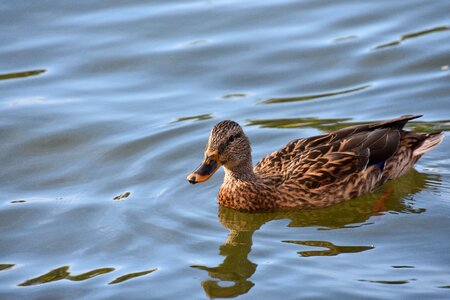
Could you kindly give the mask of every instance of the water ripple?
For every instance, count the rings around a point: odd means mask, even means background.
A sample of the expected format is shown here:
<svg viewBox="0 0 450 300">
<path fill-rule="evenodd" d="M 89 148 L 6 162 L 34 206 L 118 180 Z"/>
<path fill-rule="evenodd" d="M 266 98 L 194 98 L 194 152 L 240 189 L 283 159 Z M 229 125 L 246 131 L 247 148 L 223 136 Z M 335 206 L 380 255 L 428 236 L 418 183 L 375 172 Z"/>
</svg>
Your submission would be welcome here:
<svg viewBox="0 0 450 300">
<path fill-rule="evenodd" d="M 243 98 L 247 97 L 247 94 L 245 93 L 230 93 L 232 94 L 227 94 L 222 96 L 221 98 L 224 99 L 232 99 Z"/>
<path fill-rule="evenodd" d="M 396 41 L 392 41 L 375 47 L 374 50 L 390 47 L 397 46 L 401 44 L 404 41 L 411 39 L 416 38 L 433 33 L 438 32 L 440 32 L 450 30 L 450 26 L 440 26 L 436 27 L 433 27 L 433 28 L 415 32 L 407 34 L 401 36 L 400 39 Z"/>
<path fill-rule="evenodd" d="M 318 99 L 323 98 L 338 96 L 340 95 L 352 93 L 366 89 L 372 86 L 368 84 L 366 85 L 365 85 L 353 88 L 323 93 L 308 95 L 295 97 L 277 98 L 273 98 L 266 100 L 265 99 L 262 103 L 266 104 L 283 103 L 292 102 L 305 101 Z"/>
</svg>

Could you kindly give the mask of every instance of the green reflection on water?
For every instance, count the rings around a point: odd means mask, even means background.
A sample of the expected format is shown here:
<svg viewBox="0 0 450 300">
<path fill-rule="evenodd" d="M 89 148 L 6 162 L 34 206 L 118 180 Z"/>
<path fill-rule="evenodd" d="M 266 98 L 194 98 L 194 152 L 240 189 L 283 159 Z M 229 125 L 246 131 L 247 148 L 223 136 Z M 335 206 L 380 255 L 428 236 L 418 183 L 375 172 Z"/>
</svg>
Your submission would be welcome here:
<svg viewBox="0 0 450 300">
<path fill-rule="evenodd" d="M 333 42 L 339 42 L 351 40 L 357 39 L 359 37 L 356 35 L 347 35 L 349 36 L 344 36 L 335 38 L 334 37 Z"/>
<path fill-rule="evenodd" d="M 230 99 L 243 98 L 247 96 L 247 94 L 243 93 L 234 93 L 230 94 L 227 94 L 223 96 L 222 95 L 222 99 Z"/>
<path fill-rule="evenodd" d="M 394 42 L 389 42 L 378 46 L 374 48 L 376 49 L 380 49 L 390 47 L 397 46 L 401 44 L 401 42 L 399 41 L 392 41 Z"/>
<path fill-rule="evenodd" d="M 61 280 L 65 279 L 73 281 L 81 281 L 85 280 L 104 274 L 111 272 L 115 270 L 114 268 L 101 268 L 90 271 L 77 275 L 70 275 L 69 266 L 63 266 L 52 270 L 42 275 L 25 281 L 18 286 L 30 286 L 42 284 Z"/>
<path fill-rule="evenodd" d="M 290 241 L 282 241 L 288 243 L 307 246 L 314 247 L 320 247 L 329 249 L 327 250 L 321 250 L 301 251 L 297 253 L 304 257 L 319 256 L 334 256 L 345 253 L 356 253 L 365 251 L 370 250 L 374 248 L 373 246 L 337 246 L 330 242 L 324 241 L 294 241 L 296 240 Z"/>
<path fill-rule="evenodd" d="M 277 98 L 273 98 L 266 100 L 265 99 L 262 103 L 266 104 L 283 103 L 292 102 L 305 101 L 318 99 L 327 97 L 331 97 L 355 92 L 369 88 L 372 85 L 366 85 L 358 87 L 349 89 L 348 89 L 319 94 L 307 95 L 295 97 Z"/>
<path fill-rule="evenodd" d="M 21 286 L 29 286 L 41 284 L 60 280 L 64 279 L 71 274 L 67 271 L 69 270 L 69 266 L 63 266 L 58 268 L 54 269 L 43 275 L 28 280 L 18 285 Z"/>
<path fill-rule="evenodd" d="M 191 120 L 198 121 L 207 120 L 212 118 L 212 114 L 200 114 L 202 115 L 198 115 L 183 117 L 177 118 L 174 122 L 190 121 Z"/>
<path fill-rule="evenodd" d="M 366 124 L 366 122 L 349 122 L 350 118 L 321 119 L 315 118 L 286 118 L 284 119 L 255 119 L 247 120 L 247 125 L 252 126 L 259 126 L 265 128 L 297 128 L 308 127 L 318 129 L 327 132 L 342 129 L 351 126 Z M 414 131 L 423 132 L 450 131 L 450 120 L 439 120 L 430 122 L 416 121 L 408 122 L 406 126 Z"/>
<path fill-rule="evenodd" d="M 345 122 L 351 120 L 350 118 L 332 119 L 303 118 L 286 118 L 284 119 L 274 119 L 252 120 L 248 120 L 246 125 L 255 126 L 259 126 L 265 128 L 293 128 L 310 127 L 318 129 L 325 131 L 330 131 L 348 127 L 351 123 Z"/>
<path fill-rule="evenodd" d="M 375 47 L 374 50 L 379 49 L 400 45 L 402 41 L 419 37 L 433 33 L 438 32 L 450 30 L 450 26 L 440 26 L 436 27 L 433 27 L 433 28 L 407 34 L 401 36 L 400 40 L 396 41 L 389 42 Z"/>
<path fill-rule="evenodd" d="M 369 225 L 375 222 L 371 217 L 388 212 L 419 214 L 425 212 L 425 208 L 416 208 L 411 205 L 410 196 L 428 187 L 429 183 L 440 182 L 440 176 L 420 173 L 413 169 L 397 180 L 389 182 L 381 187 L 378 191 L 334 206 L 311 210 L 287 210 L 268 213 L 245 213 L 219 206 L 219 220 L 229 231 L 227 239 L 220 247 L 219 251 L 220 255 L 225 257 L 222 263 L 214 267 L 195 265 L 190 267 L 207 271 L 210 279 L 204 280 L 201 284 L 208 297 L 215 298 L 222 298 L 235 297 L 246 293 L 255 285 L 249 278 L 256 272 L 257 264 L 249 260 L 249 255 L 251 251 L 253 234 L 264 224 L 273 220 L 286 219 L 290 220 L 288 227 L 317 227 L 317 230 L 330 230 L 342 228 L 353 228 L 365 225 Z M 357 253 L 375 248 L 377 246 L 358 246 L 336 245 L 329 241 L 283 241 L 300 245 L 327 248 L 327 250 L 307 251 L 299 251 L 300 257 L 317 256 L 333 256 L 343 253 Z M 235 284 L 225 286 L 221 285 L 222 282 Z M 394 284 L 398 281 L 394 281 L 390 284 Z"/>
<path fill-rule="evenodd" d="M 89 279 L 99 275 L 105 274 L 111 272 L 115 270 L 114 268 L 99 268 L 101 269 L 96 269 L 88 272 L 77 275 L 72 276 L 70 275 L 65 278 L 72 281 L 81 281 Z"/>
<path fill-rule="evenodd" d="M 130 273 L 119 277 L 109 283 L 110 284 L 115 284 L 123 282 L 134 278 L 146 275 L 153 272 L 157 270 L 157 268 L 154 268 L 149 270 L 138 272 Z"/>
<path fill-rule="evenodd" d="M 0 271 L 11 269 L 14 265 L 15 267 L 15 264 L 0 264 Z"/>
<path fill-rule="evenodd" d="M 230 230 L 227 240 L 222 246 L 221 244 L 219 251 L 220 255 L 225 257 L 224 262 L 215 267 L 211 267 L 195 265 L 191 267 L 206 271 L 213 280 L 206 280 L 201 283 L 204 290 L 208 297 L 221 298 L 233 297 L 247 293 L 254 285 L 249 279 L 256 270 L 257 265 L 249 260 L 248 256 L 251 251 L 252 239 L 254 231 L 246 231 Z M 230 286 L 221 286 L 219 282 L 233 282 L 234 284 Z"/>
<path fill-rule="evenodd" d="M 40 276 L 27 280 L 17 285 L 22 286 L 30 286 L 42 284 L 61 280 L 65 279 L 73 281 L 82 281 L 87 280 L 100 275 L 112 272 L 116 269 L 114 268 L 102 268 L 96 269 L 77 275 L 71 275 L 69 271 L 70 266 L 63 266 L 52 270 Z M 139 272 L 130 273 L 119 277 L 109 283 L 110 284 L 114 284 L 123 282 L 127 280 L 142 276 L 153 272 L 157 270 L 157 268 Z M 6 265 L 0 265 L 1 266 L 6 266 Z M 7 265 L 10 266 L 14 265 Z"/>
<path fill-rule="evenodd" d="M 131 192 L 125 192 L 121 194 L 114 197 L 113 200 L 118 201 L 118 200 L 122 200 L 129 197 L 131 194 Z"/>
<path fill-rule="evenodd" d="M 20 72 L 10 73 L 4 74 L 0 74 L 0 80 L 5 80 L 17 78 L 21 78 L 35 76 L 39 75 L 46 72 L 48 70 L 42 69 L 38 69 L 40 70 L 35 70 Z"/>
</svg>

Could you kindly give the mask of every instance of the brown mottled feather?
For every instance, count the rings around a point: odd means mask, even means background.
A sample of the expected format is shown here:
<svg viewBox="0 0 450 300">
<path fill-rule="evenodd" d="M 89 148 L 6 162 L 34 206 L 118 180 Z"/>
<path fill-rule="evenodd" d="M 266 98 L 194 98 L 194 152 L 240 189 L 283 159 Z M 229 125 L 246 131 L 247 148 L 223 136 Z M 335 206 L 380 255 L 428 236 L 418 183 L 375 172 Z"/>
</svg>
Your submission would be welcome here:
<svg viewBox="0 0 450 300">
<path fill-rule="evenodd" d="M 375 123 L 346 128 L 318 136 L 291 141 L 283 148 L 266 156 L 252 168 L 250 144 L 241 127 L 232 121 L 222 121 L 213 128 L 206 152 L 215 150 L 219 144 L 225 149 L 220 159 L 225 168 L 226 175 L 218 196 L 219 204 L 244 211 L 259 211 L 285 207 L 306 208 L 327 206 L 362 195 L 388 180 L 397 178 L 402 175 L 417 162 L 421 155 L 437 146 L 443 138 L 443 133 L 426 134 L 403 131 L 403 126 L 410 120 L 420 117 L 420 115 L 410 115 Z M 224 148 L 224 141 L 234 135 L 240 137 Z"/>
</svg>

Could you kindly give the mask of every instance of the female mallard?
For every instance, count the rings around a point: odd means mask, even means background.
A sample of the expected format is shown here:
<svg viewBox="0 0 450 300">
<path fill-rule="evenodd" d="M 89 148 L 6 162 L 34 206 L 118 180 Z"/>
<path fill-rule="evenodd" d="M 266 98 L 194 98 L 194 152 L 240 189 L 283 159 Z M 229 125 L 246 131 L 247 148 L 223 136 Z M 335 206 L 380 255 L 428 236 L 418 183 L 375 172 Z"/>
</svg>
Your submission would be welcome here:
<svg viewBox="0 0 450 300">
<path fill-rule="evenodd" d="M 420 117 L 422 115 L 409 115 L 394 119 L 365 125 L 355 126 L 331 132 L 323 135 L 291 141 L 283 148 L 266 156 L 253 168 L 250 143 L 239 124 L 228 120 L 217 123 L 212 130 L 206 148 L 202 164 L 186 178 L 193 184 L 208 180 L 221 165 L 225 167 L 225 177 L 219 192 L 218 201 L 220 205 L 244 211 L 261 211 L 279 208 L 308 208 L 329 206 L 365 194 L 386 181 L 401 176 L 416 163 L 421 156 L 438 145 L 445 136 L 441 133 L 416 133 L 403 130 L 404 125 L 410 120 Z"/>
</svg>

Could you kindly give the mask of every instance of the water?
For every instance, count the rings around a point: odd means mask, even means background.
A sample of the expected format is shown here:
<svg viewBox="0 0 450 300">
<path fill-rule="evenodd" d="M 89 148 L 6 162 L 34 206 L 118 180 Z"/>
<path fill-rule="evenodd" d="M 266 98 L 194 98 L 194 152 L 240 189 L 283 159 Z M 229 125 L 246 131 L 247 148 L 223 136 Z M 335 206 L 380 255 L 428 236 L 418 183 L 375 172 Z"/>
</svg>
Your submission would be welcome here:
<svg viewBox="0 0 450 300">
<path fill-rule="evenodd" d="M 449 130 L 450 22 L 448 1 L 284 1 L 86 1 L 17 1 L 0 3 L 0 187 L 0 299 L 140 299 L 197 299 L 231 297 L 246 299 L 346 298 L 350 299 L 449 298 L 450 242 L 448 232 L 450 225 L 450 140 L 448 136 L 440 147 L 423 157 L 412 172 L 369 195 L 332 207 L 310 211 L 263 214 L 245 214 L 217 207 L 216 196 L 224 171 L 202 185 L 190 186 L 184 177 L 198 165 L 211 127 L 220 120 L 233 119 L 242 124 L 253 145 L 255 161 L 293 139 L 313 135 L 354 124 L 390 118 L 405 114 L 425 114 L 408 128 L 424 131 Z"/>
</svg>

